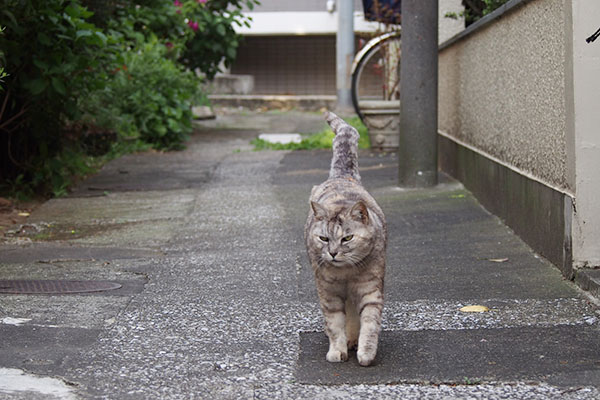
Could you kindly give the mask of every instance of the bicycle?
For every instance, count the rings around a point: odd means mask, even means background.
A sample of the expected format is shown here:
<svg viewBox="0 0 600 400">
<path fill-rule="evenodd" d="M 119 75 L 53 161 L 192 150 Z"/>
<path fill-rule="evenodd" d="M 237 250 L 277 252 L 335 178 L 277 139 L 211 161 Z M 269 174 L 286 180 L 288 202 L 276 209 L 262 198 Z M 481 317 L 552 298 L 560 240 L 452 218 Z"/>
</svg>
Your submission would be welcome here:
<svg viewBox="0 0 600 400">
<path fill-rule="evenodd" d="M 351 95 L 354 108 L 361 120 L 365 121 L 364 109 L 380 105 L 382 101 L 399 100 L 400 96 L 399 80 L 400 80 L 401 32 L 399 28 L 394 31 L 385 33 L 370 40 L 355 56 L 351 70 Z"/>
</svg>

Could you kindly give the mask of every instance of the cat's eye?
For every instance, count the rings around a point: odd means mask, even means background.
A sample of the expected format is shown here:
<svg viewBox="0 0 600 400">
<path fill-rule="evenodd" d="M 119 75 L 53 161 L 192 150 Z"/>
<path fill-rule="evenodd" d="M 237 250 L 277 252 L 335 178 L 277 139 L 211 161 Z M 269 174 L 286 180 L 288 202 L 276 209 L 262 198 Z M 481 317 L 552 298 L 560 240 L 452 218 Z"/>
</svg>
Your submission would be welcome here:
<svg viewBox="0 0 600 400">
<path fill-rule="evenodd" d="M 349 235 L 344 237 L 343 237 L 341 241 L 343 242 L 347 242 L 353 239 L 353 235 Z"/>
<path fill-rule="evenodd" d="M 328 242 L 329 240 L 328 238 L 323 236 L 319 236 L 319 239 L 324 242 Z"/>
</svg>

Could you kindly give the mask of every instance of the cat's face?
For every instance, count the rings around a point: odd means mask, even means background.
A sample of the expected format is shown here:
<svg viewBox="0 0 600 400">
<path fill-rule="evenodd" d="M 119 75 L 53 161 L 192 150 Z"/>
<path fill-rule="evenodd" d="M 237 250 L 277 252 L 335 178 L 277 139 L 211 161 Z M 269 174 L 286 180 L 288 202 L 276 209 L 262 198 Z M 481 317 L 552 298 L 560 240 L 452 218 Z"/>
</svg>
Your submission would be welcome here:
<svg viewBox="0 0 600 400">
<path fill-rule="evenodd" d="M 364 203 L 360 201 L 350 206 L 330 209 L 316 202 L 311 203 L 314 214 L 315 221 L 309 234 L 310 249 L 318 256 L 319 265 L 325 263 L 336 267 L 353 266 L 360 266 L 362 262 L 371 251 L 373 244 L 374 229 L 370 223 L 368 211 Z"/>
</svg>

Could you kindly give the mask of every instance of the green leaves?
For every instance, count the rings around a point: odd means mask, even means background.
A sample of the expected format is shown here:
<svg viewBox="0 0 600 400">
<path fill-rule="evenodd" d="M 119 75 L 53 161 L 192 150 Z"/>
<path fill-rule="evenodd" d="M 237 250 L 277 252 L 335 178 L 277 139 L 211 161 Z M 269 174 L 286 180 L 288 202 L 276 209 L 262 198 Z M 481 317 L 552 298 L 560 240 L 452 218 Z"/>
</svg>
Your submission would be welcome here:
<svg viewBox="0 0 600 400">
<path fill-rule="evenodd" d="M 144 45 L 123 53 L 123 63 L 116 71 L 104 90 L 96 92 L 83 103 L 89 115 L 96 116 L 96 122 L 116 130 L 121 138 L 138 138 L 158 149 L 171 149 L 180 147 L 191 131 L 191 108 L 197 97 L 199 80 L 189 71 L 184 71 L 173 61 L 165 57 L 167 50 L 155 37 Z M 101 121 L 97 116 L 102 116 Z"/>
<path fill-rule="evenodd" d="M 28 89 L 33 95 L 38 95 L 42 93 L 46 88 L 48 86 L 47 82 L 43 79 L 39 78 L 40 79 L 35 79 L 30 81 L 25 85 Z"/>
<path fill-rule="evenodd" d="M 180 149 L 192 129 L 191 106 L 200 102 L 199 79 L 191 71 L 197 68 L 210 78 L 218 71 L 222 61 L 227 65 L 235 59 L 241 38 L 236 34 L 233 25 L 247 25 L 250 20 L 242 14 L 242 7 L 252 8 L 257 0 L 179 0 L 177 7 L 172 0 L 148 0 L 132 2 L 91 2 L 80 0 L 0 0 L 0 19 L 7 30 L 0 36 L 0 103 L 10 94 L 0 118 L 0 123 L 7 134 L 0 136 L 0 166 L 3 178 L 19 179 L 46 192 L 64 193 L 69 181 L 68 176 L 80 167 L 64 168 L 75 156 L 64 154 L 68 143 L 89 131 L 101 130 L 118 134 L 119 145 L 130 148 L 140 140 L 158 149 Z M 64 131 L 77 126 L 76 133 Z M 11 147 L 5 142 L 8 137 L 12 137 Z M 12 151 L 9 158 L 6 149 L 10 147 Z"/>
<path fill-rule="evenodd" d="M 51 46 L 52 44 L 52 42 L 48 35 L 43 32 L 38 32 L 37 36 L 38 42 L 45 46 Z"/>
<path fill-rule="evenodd" d="M 67 91 L 64 84 L 61 80 L 56 77 L 52 77 L 51 80 L 52 86 L 56 92 L 63 96 L 67 96 Z"/>
<path fill-rule="evenodd" d="M 70 17 L 74 19 L 87 19 L 91 17 L 94 13 L 79 5 L 74 2 L 71 3 L 71 4 L 66 7 L 64 12 Z"/>
<path fill-rule="evenodd" d="M 89 30 L 80 30 L 76 32 L 76 39 L 79 39 L 83 37 L 89 37 L 93 35 L 93 32 Z"/>
</svg>

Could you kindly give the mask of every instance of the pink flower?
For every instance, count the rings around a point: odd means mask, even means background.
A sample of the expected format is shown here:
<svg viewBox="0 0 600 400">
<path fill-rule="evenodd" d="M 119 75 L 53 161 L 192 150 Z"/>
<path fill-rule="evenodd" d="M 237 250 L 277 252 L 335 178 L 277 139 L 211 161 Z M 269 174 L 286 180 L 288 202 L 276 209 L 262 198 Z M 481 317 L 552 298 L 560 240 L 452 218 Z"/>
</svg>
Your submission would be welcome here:
<svg viewBox="0 0 600 400">
<path fill-rule="evenodd" d="M 198 22 L 189 21 L 188 24 L 188 26 L 194 30 L 194 32 L 198 31 L 199 27 L 199 26 Z"/>
<path fill-rule="evenodd" d="M 174 48 L 172 47 L 174 46 L 173 43 L 169 42 L 166 42 L 165 45 L 168 49 Z"/>
<path fill-rule="evenodd" d="M 200 4 L 204 4 L 208 1 L 206 0 L 198 0 L 197 2 Z"/>
<path fill-rule="evenodd" d="M 174 5 L 177 7 L 182 7 L 182 4 L 180 0 L 174 0 Z"/>
</svg>

